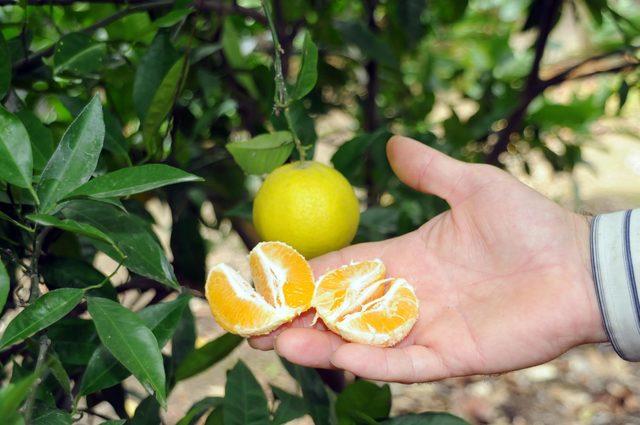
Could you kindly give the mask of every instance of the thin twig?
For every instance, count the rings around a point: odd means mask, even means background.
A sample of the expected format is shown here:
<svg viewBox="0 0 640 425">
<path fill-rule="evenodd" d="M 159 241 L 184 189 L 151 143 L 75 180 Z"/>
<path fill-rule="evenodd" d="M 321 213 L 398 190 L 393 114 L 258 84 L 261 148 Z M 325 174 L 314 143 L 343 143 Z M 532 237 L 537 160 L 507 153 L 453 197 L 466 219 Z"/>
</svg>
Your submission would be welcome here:
<svg viewBox="0 0 640 425">
<path fill-rule="evenodd" d="M 304 162 L 306 158 L 306 150 L 299 138 L 296 131 L 289 111 L 289 107 L 291 102 L 288 95 L 282 68 L 282 60 L 281 55 L 283 51 L 282 47 L 279 41 L 270 6 L 269 0 L 261 0 L 262 5 L 267 19 L 269 28 L 272 36 L 274 48 L 274 60 L 275 80 L 276 90 L 274 107 L 277 113 L 282 112 L 292 135 L 301 160 L 299 161 Z"/>
<path fill-rule="evenodd" d="M 33 413 L 33 409 L 38 386 L 44 378 L 42 375 L 42 370 L 47 352 L 51 343 L 50 339 L 46 335 L 42 335 L 39 340 L 39 345 L 37 361 L 36 362 L 35 373 L 39 375 L 35 385 L 33 386 L 25 403 L 24 424 L 31 424 L 31 417 Z"/>
<path fill-rule="evenodd" d="M 30 293 L 28 302 L 31 303 L 35 301 L 40 295 L 39 285 L 40 283 L 40 279 L 38 267 L 39 260 L 42 250 L 42 245 L 45 238 L 51 229 L 51 227 L 46 227 L 36 234 L 37 226 L 36 227 L 34 233 L 30 267 L 29 268 L 29 273 L 31 282 Z"/>
<path fill-rule="evenodd" d="M 562 4 L 562 0 L 542 0 L 545 5 L 544 9 L 547 15 L 540 25 L 538 35 L 535 42 L 535 51 L 533 63 L 524 88 L 521 94 L 519 103 L 507 119 L 507 123 L 505 127 L 497 133 L 498 140 L 493 148 L 486 157 L 486 162 L 492 164 L 497 164 L 499 156 L 508 146 L 510 136 L 521 124 L 523 120 L 527 109 L 532 100 L 536 97 L 539 89 L 540 79 L 540 67 L 550 33 L 553 27 L 556 16 L 559 12 Z"/>
<path fill-rule="evenodd" d="M 83 3 L 101 3 L 124 4 L 129 6 L 81 30 L 82 33 L 89 34 L 100 28 L 104 27 L 130 14 L 160 8 L 171 6 L 176 2 L 173 0 L 158 0 L 154 1 L 130 0 L 90 0 Z M 249 17 L 261 23 L 266 24 L 266 18 L 259 12 L 255 9 L 247 8 L 235 5 L 231 6 L 217 1 L 201 1 L 194 3 L 194 6 L 201 10 L 225 13 L 234 13 Z M 47 47 L 21 60 L 17 61 L 13 64 L 13 68 L 14 72 L 21 71 L 30 66 L 39 62 L 42 58 L 50 56 L 55 50 L 56 43 Z M 77 2 L 70 0 L 28 0 L 29 5 L 37 6 L 54 4 L 63 5 L 68 5 Z M 0 0 L 0 6 L 17 4 L 17 0 Z"/>
</svg>

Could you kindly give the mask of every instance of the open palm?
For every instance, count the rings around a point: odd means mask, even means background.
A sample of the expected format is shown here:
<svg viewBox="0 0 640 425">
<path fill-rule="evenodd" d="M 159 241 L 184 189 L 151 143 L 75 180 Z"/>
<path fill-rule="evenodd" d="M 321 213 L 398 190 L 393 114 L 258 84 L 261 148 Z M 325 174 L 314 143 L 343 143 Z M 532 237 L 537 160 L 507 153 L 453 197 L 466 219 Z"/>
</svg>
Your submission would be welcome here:
<svg viewBox="0 0 640 425">
<path fill-rule="evenodd" d="M 402 382 L 416 382 L 441 379 L 448 377 L 509 371 L 545 362 L 580 344 L 605 340 L 591 276 L 588 246 L 588 224 L 585 218 L 565 210 L 497 168 L 459 162 L 415 141 L 397 136 L 390 140 L 387 151 L 391 165 L 400 179 L 413 188 L 442 197 L 451 205 L 451 209 L 429 221 L 416 231 L 387 241 L 355 245 L 313 260 L 312 264 L 316 277 L 328 270 L 353 261 L 376 258 L 383 259 L 390 276 L 403 277 L 413 284 L 421 303 L 419 320 L 405 340 L 394 348 L 380 348 L 346 342 L 320 325 L 311 328 L 309 315 L 269 336 L 255 338 L 250 342 L 255 348 L 269 349 L 275 346 L 279 354 L 301 365 L 326 368 L 337 367 L 366 378 Z"/>
</svg>

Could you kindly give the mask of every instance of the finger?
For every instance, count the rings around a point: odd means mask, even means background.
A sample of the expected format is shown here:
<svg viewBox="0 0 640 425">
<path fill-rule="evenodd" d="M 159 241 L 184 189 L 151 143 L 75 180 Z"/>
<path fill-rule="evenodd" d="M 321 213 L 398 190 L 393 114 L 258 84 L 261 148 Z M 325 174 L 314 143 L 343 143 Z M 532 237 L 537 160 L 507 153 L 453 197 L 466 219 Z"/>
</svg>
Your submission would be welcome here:
<svg viewBox="0 0 640 425">
<path fill-rule="evenodd" d="M 309 367 L 328 369 L 333 369 L 330 359 L 336 349 L 345 343 L 341 338 L 332 332 L 313 329 L 290 328 L 285 330 L 276 338 L 275 347 L 278 354 L 291 362 L 304 366 Z"/>
<path fill-rule="evenodd" d="M 327 329 L 321 321 L 314 322 L 315 312 L 311 311 L 307 311 L 293 320 L 293 321 L 285 324 L 268 334 L 264 335 L 256 336 L 249 338 L 248 342 L 251 347 L 259 350 L 266 351 L 274 349 L 275 340 L 277 336 L 287 329 L 292 328 L 308 328 L 313 326 L 321 330 Z"/>
<path fill-rule="evenodd" d="M 473 165 L 456 160 L 426 145 L 412 139 L 400 136 L 393 136 L 387 144 L 387 155 L 392 168 L 396 175 L 408 186 L 425 193 L 430 193 L 445 199 L 452 206 L 459 203 L 465 198 L 475 192 L 472 175 Z"/>
<path fill-rule="evenodd" d="M 346 370 L 360 377 L 367 379 L 406 383 L 411 383 L 438 380 L 452 376 L 446 365 L 437 353 L 427 347 L 415 345 L 399 348 L 383 348 L 351 343 L 346 343 L 337 348 L 331 358 L 331 364 L 337 368 Z"/>
</svg>

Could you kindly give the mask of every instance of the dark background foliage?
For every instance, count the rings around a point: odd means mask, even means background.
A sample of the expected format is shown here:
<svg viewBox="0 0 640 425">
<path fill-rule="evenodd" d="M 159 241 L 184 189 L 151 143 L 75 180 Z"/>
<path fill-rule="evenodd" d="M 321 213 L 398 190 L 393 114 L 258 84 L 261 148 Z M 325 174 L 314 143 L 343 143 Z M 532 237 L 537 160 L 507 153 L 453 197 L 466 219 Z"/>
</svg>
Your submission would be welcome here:
<svg viewBox="0 0 640 425">
<path fill-rule="evenodd" d="M 358 189 L 364 206 L 356 241 L 377 240 L 408 232 L 448 207 L 441 200 L 409 191 L 393 176 L 383 150 L 390 133 L 406 134 L 460 159 L 503 166 L 506 156 L 530 173 L 527 153 L 538 152 L 557 173 L 569 172 L 582 161 L 581 150 L 590 137 L 590 124 L 605 114 L 605 104 L 614 101 L 616 115 L 639 85 L 640 16 L 636 2 L 610 0 L 454 1 L 432 0 L 381 1 L 273 0 L 273 29 L 281 46 L 280 61 L 276 61 L 268 19 L 258 1 L 118 0 L 0 0 L 0 254 L 0 293 L 5 330 L 0 342 L 3 382 L 0 392 L 0 416 L 10 423 L 65 423 L 95 414 L 92 407 L 106 400 L 121 418 L 110 423 L 159 423 L 159 413 L 175 383 L 206 370 L 229 353 L 243 340 L 228 334 L 195 349 L 195 325 L 188 300 L 201 295 L 207 249 L 200 229 L 229 223 L 249 249 L 258 241 L 250 221 L 252 197 L 260 176 L 303 151 L 311 157 L 318 141 L 317 122 L 339 112 L 353 117 L 354 137 L 341 144 L 330 160 Z M 302 397 L 273 387 L 268 398 L 244 363 L 238 363 L 229 373 L 224 398 L 208 397 L 194 404 L 181 423 L 193 423 L 207 416 L 206 424 L 282 423 L 309 413 L 315 423 L 463 423 L 450 415 L 429 413 L 389 419 L 390 388 L 358 380 L 347 386 L 341 376 L 284 364 L 300 385 Z M 551 33 L 564 13 L 592 35 L 590 56 L 571 57 L 551 69 L 542 68 Z M 153 227 L 154 220 L 144 207 L 151 198 L 169 206 L 171 212 L 170 263 Z M 553 87 L 602 75 L 611 77 L 592 93 L 561 102 L 546 94 Z M 148 392 L 131 419 L 126 413 L 123 380 L 133 373 Z M 94 268 L 96 253 L 103 252 L 128 271 L 126 280 L 118 283 Z M 135 313 L 117 301 L 134 291 L 150 294 L 148 305 Z M 203 216 L 203 204 L 213 204 L 215 220 Z"/>
</svg>

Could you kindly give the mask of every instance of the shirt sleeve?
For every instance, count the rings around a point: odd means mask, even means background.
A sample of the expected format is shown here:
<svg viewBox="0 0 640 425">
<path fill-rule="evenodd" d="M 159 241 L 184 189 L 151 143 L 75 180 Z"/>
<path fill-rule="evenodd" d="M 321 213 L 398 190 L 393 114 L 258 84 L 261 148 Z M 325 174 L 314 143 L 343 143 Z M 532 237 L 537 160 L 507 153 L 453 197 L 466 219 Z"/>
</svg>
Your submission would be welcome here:
<svg viewBox="0 0 640 425">
<path fill-rule="evenodd" d="M 591 251 L 593 275 L 600 309 L 607 335 L 617 353 L 627 361 L 640 361 L 640 303 L 638 282 L 640 284 L 640 209 L 597 215 L 592 222 L 591 237 Z"/>
</svg>

